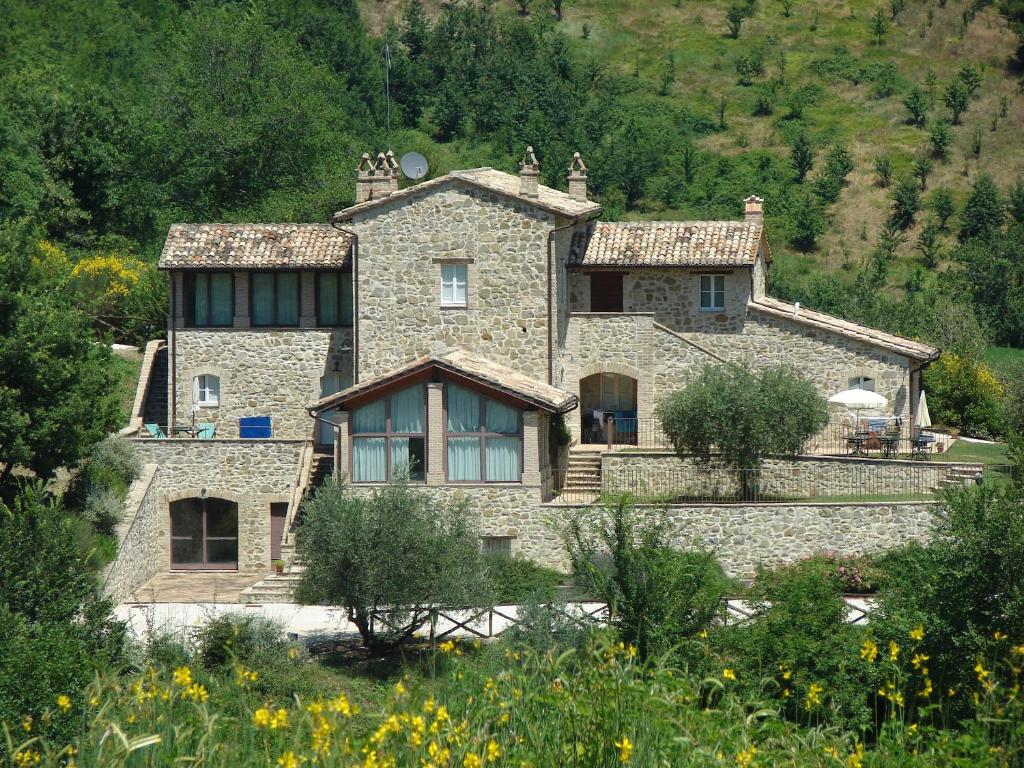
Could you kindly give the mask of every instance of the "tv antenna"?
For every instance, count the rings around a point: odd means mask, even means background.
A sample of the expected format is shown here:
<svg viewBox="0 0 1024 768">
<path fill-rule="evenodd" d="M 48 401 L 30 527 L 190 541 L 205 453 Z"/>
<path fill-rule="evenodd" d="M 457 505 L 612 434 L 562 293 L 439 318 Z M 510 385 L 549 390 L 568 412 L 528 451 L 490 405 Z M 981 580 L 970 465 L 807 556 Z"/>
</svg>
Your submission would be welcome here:
<svg viewBox="0 0 1024 768">
<path fill-rule="evenodd" d="M 389 152 L 392 148 L 391 143 L 390 103 L 390 91 L 389 76 L 391 65 L 391 57 L 389 43 L 385 38 L 383 53 L 385 64 L 386 117 L 387 141 L 387 148 Z"/>
<path fill-rule="evenodd" d="M 400 167 L 404 175 L 411 180 L 416 180 L 425 176 L 428 171 L 428 163 L 424 156 L 416 152 L 409 152 L 402 156 L 400 160 Z"/>
</svg>

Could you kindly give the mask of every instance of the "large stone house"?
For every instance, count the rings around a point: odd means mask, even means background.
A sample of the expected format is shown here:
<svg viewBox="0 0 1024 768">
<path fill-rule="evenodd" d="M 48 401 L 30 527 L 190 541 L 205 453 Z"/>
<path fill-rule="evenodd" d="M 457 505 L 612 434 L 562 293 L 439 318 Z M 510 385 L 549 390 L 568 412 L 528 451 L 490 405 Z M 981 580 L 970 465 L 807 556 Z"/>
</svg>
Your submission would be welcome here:
<svg viewBox="0 0 1024 768">
<path fill-rule="evenodd" d="M 268 570 L 272 558 L 288 556 L 290 526 L 300 493 L 332 468 L 360 489 L 403 475 L 438 496 L 465 498 L 478 510 L 486 547 L 551 561 L 559 560 L 543 511 L 567 457 L 556 449 L 553 421 L 564 422 L 575 446 L 607 442 L 614 422 L 623 441 L 649 424 L 656 402 L 709 362 L 792 363 L 826 395 L 852 387 L 870 388 L 887 397 L 891 414 L 912 422 L 921 390 L 921 371 L 938 353 L 926 345 L 779 301 L 764 292 L 771 256 L 759 197 L 747 197 L 743 221 L 599 222 L 600 205 L 587 198 L 587 169 L 576 154 L 567 173 L 568 193 L 538 184 L 538 161 L 528 149 L 518 176 L 487 168 L 458 171 L 401 189 L 393 156 L 364 157 L 357 172 L 357 201 L 324 224 L 179 224 L 171 226 L 159 265 L 171 277 L 167 340 L 149 345 L 132 431 L 154 478 L 144 501 L 158 510 L 150 534 L 135 534 L 130 545 L 145 548 L 160 568 L 233 568 L 254 573 Z M 270 417 L 269 437 L 249 440 L 239 428 L 251 417 Z M 141 422 L 160 424 L 169 439 L 149 438 Z M 213 439 L 194 439 L 192 424 L 213 425 Z"/>
</svg>

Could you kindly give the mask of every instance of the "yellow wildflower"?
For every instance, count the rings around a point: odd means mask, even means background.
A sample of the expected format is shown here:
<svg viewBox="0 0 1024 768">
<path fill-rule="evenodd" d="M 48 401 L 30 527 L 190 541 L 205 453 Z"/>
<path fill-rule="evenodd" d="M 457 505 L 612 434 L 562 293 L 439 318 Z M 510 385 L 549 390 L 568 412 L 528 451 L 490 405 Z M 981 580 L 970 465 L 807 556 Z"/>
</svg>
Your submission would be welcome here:
<svg viewBox="0 0 1024 768">
<path fill-rule="evenodd" d="M 896 662 L 899 658 L 900 648 L 898 644 L 893 641 L 890 641 L 888 647 L 889 657 L 892 662 Z"/>
<path fill-rule="evenodd" d="M 235 667 L 236 677 L 236 684 L 240 687 L 245 687 L 250 684 L 256 682 L 258 678 L 258 674 L 256 671 L 247 669 L 244 665 L 239 665 Z"/>
<path fill-rule="evenodd" d="M 792 670 L 784 663 L 779 665 L 781 676 L 783 680 L 790 680 L 792 677 Z"/>
<path fill-rule="evenodd" d="M 736 755 L 735 760 L 736 764 L 742 768 L 746 768 L 752 761 L 757 751 L 756 745 L 752 745 L 746 749 L 742 750 Z"/>
<path fill-rule="evenodd" d="M 930 657 L 924 654 L 917 653 L 913 656 L 911 662 L 913 667 L 918 670 L 925 669 L 924 664 Z M 926 670 L 924 674 L 927 674 Z"/>
<path fill-rule="evenodd" d="M 182 687 L 188 687 L 192 682 L 192 674 L 189 668 L 185 666 L 174 669 L 173 676 L 173 683 Z"/>
<path fill-rule="evenodd" d="M 400 681 L 395 684 L 395 691 L 397 695 L 401 695 L 406 694 L 407 690 L 404 684 Z"/>
<path fill-rule="evenodd" d="M 725 668 L 722 673 L 722 677 L 727 680 L 734 681 L 737 679 L 735 672 L 730 668 Z"/>
<path fill-rule="evenodd" d="M 919 624 L 916 628 L 910 631 L 909 636 L 913 641 L 919 642 L 923 639 L 925 634 L 923 626 Z"/>
<path fill-rule="evenodd" d="M 193 683 L 182 692 L 182 696 L 199 702 L 204 703 L 208 700 L 209 696 L 207 689 L 201 683 Z"/>
<path fill-rule="evenodd" d="M 41 761 L 41 755 L 38 751 L 32 750 L 19 750 L 14 757 L 14 764 L 19 768 L 25 768 L 28 766 L 39 765 Z"/>
<path fill-rule="evenodd" d="M 822 697 L 821 695 L 824 691 L 824 687 L 817 683 L 812 683 L 808 690 L 805 702 L 805 709 L 808 711 L 822 703 Z"/>
<path fill-rule="evenodd" d="M 270 723 L 270 728 L 273 730 L 285 728 L 288 724 L 288 711 L 282 708 L 278 708 L 271 718 Z"/>
<path fill-rule="evenodd" d="M 828 756 L 836 760 L 840 759 L 840 753 L 838 749 L 834 746 L 826 746 L 823 751 Z"/>
<path fill-rule="evenodd" d="M 25 715 L 21 721 L 21 727 L 26 733 L 31 732 L 33 725 L 33 717 L 30 715 Z"/>
<path fill-rule="evenodd" d="M 300 653 L 298 649 L 293 647 L 288 650 L 288 658 L 293 661 L 298 660 Z"/>
<path fill-rule="evenodd" d="M 287 751 L 280 756 L 277 760 L 277 765 L 281 768 L 298 768 L 299 764 L 299 761 L 296 755 L 291 751 Z"/>
<path fill-rule="evenodd" d="M 997 641 L 1001 641 L 1006 639 L 1007 635 L 1001 631 L 997 630 L 994 634 L 994 639 Z"/>
<path fill-rule="evenodd" d="M 269 728 L 271 721 L 271 714 L 268 708 L 262 707 L 254 711 L 252 719 L 254 726 L 258 728 Z"/>
<path fill-rule="evenodd" d="M 486 756 L 487 762 L 491 763 L 496 762 L 501 755 L 501 750 L 497 742 L 492 739 L 487 743 Z"/>
<path fill-rule="evenodd" d="M 862 768 L 863 764 L 862 760 L 864 753 L 864 745 L 858 741 L 855 746 L 854 752 L 847 756 L 846 763 L 847 768 Z"/>
<path fill-rule="evenodd" d="M 339 695 L 329 703 L 329 708 L 333 711 L 346 717 L 350 717 L 357 708 L 352 707 L 344 693 L 339 693 Z"/>
<path fill-rule="evenodd" d="M 933 685 L 930 677 L 926 677 L 924 682 L 924 686 L 918 695 L 923 698 L 928 698 L 932 694 L 933 690 Z"/>
<path fill-rule="evenodd" d="M 873 663 L 876 659 L 879 651 L 877 644 L 870 638 L 865 640 L 860 651 L 860 657 L 869 663 Z"/>
<path fill-rule="evenodd" d="M 464 757 L 463 764 L 464 768 L 481 768 L 483 762 L 479 756 L 474 753 L 469 753 Z"/>
<path fill-rule="evenodd" d="M 66 713 L 71 709 L 72 703 L 70 697 L 64 694 L 62 694 L 56 697 L 56 703 L 61 712 Z"/>
<path fill-rule="evenodd" d="M 986 678 L 990 675 L 990 671 L 985 669 L 980 659 L 974 668 L 979 682 L 984 682 Z"/>
<path fill-rule="evenodd" d="M 1019 645 L 1011 647 L 1011 655 L 1024 656 L 1024 644 Z"/>
<path fill-rule="evenodd" d="M 628 736 L 624 735 L 618 741 L 614 742 L 614 746 L 619 750 L 619 761 L 624 764 L 630 762 L 633 749 L 633 745 Z"/>
</svg>

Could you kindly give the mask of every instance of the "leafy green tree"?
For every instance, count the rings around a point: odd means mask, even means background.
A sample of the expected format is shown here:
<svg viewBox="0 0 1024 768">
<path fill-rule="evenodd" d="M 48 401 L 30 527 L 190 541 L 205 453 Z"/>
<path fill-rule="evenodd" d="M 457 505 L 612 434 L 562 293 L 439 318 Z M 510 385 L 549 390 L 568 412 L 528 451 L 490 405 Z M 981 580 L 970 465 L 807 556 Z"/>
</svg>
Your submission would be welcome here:
<svg viewBox="0 0 1024 768">
<path fill-rule="evenodd" d="M 955 204 L 952 193 L 946 187 L 940 187 L 934 191 L 931 195 L 930 205 L 938 220 L 938 224 L 943 231 L 947 230 L 949 220 L 955 212 Z"/>
<path fill-rule="evenodd" d="M 926 189 L 927 181 L 933 167 L 933 161 L 929 155 L 921 153 L 915 156 L 912 167 L 913 176 L 918 180 L 922 191 Z"/>
<path fill-rule="evenodd" d="M 795 138 L 791 147 L 791 163 L 796 174 L 796 179 L 797 183 L 802 183 L 805 179 L 809 171 L 813 168 L 814 162 L 814 150 L 805 132 L 801 131 Z"/>
<path fill-rule="evenodd" d="M 825 427 L 829 420 L 827 405 L 812 383 L 786 367 L 770 367 L 756 372 L 737 365 L 726 364 L 706 367 L 684 387 L 666 396 L 655 408 L 655 414 L 674 449 L 681 456 L 691 455 L 705 464 L 715 458 L 738 472 L 745 499 L 751 497 L 756 490 L 756 475 L 765 457 L 775 455 L 794 455 L 799 453 L 807 439 Z"/>
<path fill-rule="evenodd" d="M 814 249 L 818 237 L 825 231 L 825 220 L 821 205 L 813 196 L 805 194 L 796 196 L 792 201 L 788 212 L 790 239 L 794 246 L 801 251 L 808 251 Z"/>
<path fill-rule="evenodd" d="M 890 8 L 890 16 L 894 22 L 906 7 L 906 0 L 889 0 Z"/>
<path fill-rule="evenodd" d="M 917 238 L 916 245 L 921 254 L 924 265 L 930 269 L 937 267 L 942 256 L 941 239 L 941 227 L 936 219 L 929 217 L 919 233 Z"/>
<path fill-rule="evenodd" d="M 871 19 L 871 32 L 875 39 L 877 45 L 881 45 L 888 30 L 889 23 L 883 10 L 879 7 Z"/>
<path fill-rule="evenodd" d="M 29 235 L 0 230 L 0 413 L 0 488 L 8 481 L 15 466 L 24 467 L 47 479 L 61 466 L 72 467 L 87 449 L 117 426 L 120 416 L 109 346 L 96 343 L 88 318 L 76 308 L 66 289 L 44 273 L 46 259 L 29 240 Z"/>
<path fill-rule="evenodd" d="M 891 182 L 893 167 L 891 157 L 887 155 L 880 155 L 875 160 L 873 166 L 878 179 L 878 185 L 883 188 L 887 188 Z"/>
<path fill-rule="evenodd" d="M 995 183 L 988 174 L 980 174 L 972 185 L 971 190 L 960 218 L 960 228 L 959 237 L 962 242 L 973 238 L 986 237 L 996 232 L 1002 227 L 1004 220 L 1004 207 Z"/>
<path fill-rule="evenodd" d="M 915 85 L 908 94 L 903 103 L 910 116 L 910 122 L 917 127 L 924 127 L 927 121 L 927 116 L 932 105 L 931 100 L 926 91 Z"/>
<path fill-rule="evenodd" d="M 625 641 L 636 645 L 642 659 L 663 654 L 682 641 L 708 628 L 720 608 L 721 600 L 728 592 L 729 581 L 711 553 L 699 548 L 684 553 L 670 547 L 671 527 L 663 515 L 644 513 L 632 506 L 627 497 L 620 497 L 602 507 L 589 507 L 572 517 L 563 535 L 577 584 L 589 594 L 599 597 L 611 606 Z"/>
<path fill-rule="evenodd" d="M 303 604 L 337 604 L 345 607 L 365 646 L 375 651 L 391 649 L 411 637 L 429 618 L 429 609 L 435 605 L 483 605 L 490 597 L 479 541 L 465 504 L 440 504 L 423 492 L 402 483 L 389 484 L 367 497 L 352 493 L 344 486 L 328 481 L 304 505 L 301 525 L 297 534 L 297 549 L 306 565 L 295 598 Z"/>
<path fill-rule="evenodd" d="M 1024 268 L 1020 256 L 1024 243 L 1020 226 L 1006 231 L 997 231 L 967 240 L 952 251 L 951 256 L 959 268 L 948 272 L 944 276 L 951 289 L 967 297 L 981 318 L 993 331 L 996 344 L 1024 347 Z"/>
<path fill-rule="evenodd" d="M 742 25 L 747 15 L 746 9 L 741 5 L 735 3 L 729 6 L 726 17 L 729 29 L 729 36 L 736 40 L 739 37 Z"/>
<path fill-rule="evenodd" d="M 967 91 L 969 98 L 974 96 L 982 81 L 982 76 L 975 66 L 971 64 L 965 64 L 957 73 L 957 77 L 963 84 Z"/>
<path fill-rule="evenodd" d="M 1019 178 L 1010 189 L 1008 193 L 1008 201 L 1007 210 L 1011 218 L 1018 224 L 1024 224 L 1024 178 Z"/>
<path fill-rule="evenodd" d="M 891 221 L 902 229 L 907 229 L 913 224 L 914 218 L 920 207 L 920 184 L 911 177 L 904 177 L 898 180 L 892 192 L 892 204 Z"/>
<path fill-rule="evenodd" d="M 948 84 L 944 94 L 944 104 L 950 111 L 953 125 L 959 125 L 961 122 L 961 114 L 968 109 L 970 94 L 967 88 L 960 79 L 955 79 Z"/>
<path fill-rule="evenodd" d="M 795 0 L 781 0 L 783 11 L 783 16 L 786 18 L 790 18 L 792 14 L 792 11 L 795 5 Z"/>
<path fill-rule="evenodd" d="M 401 37 L 401 42 L 406 48 L 411 58 L 415 60 L 425 52 L 429 41 L 430 24 L 423 6 L 422 0 L 409 0 L 403 13 Z"/>
<path fill-rule="evenodd" d="M 932 154 L 939 159 L 945 160 L 948 156 L 948 152 L 953 140 L 953 134 L 949 123 L 944 120 L 940 120 L 933 123 L 929 133 L 929 140 Z"/>
</svg>

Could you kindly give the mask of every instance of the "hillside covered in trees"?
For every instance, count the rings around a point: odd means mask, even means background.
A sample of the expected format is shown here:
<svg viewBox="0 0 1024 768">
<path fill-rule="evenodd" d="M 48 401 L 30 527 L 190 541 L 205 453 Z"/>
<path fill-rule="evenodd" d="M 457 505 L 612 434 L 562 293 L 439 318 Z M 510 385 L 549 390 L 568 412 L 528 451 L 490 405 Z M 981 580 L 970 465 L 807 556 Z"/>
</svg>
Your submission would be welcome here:
<svg viewBox="0 0 1024 768">
<path fill-rule="evenodd" d="M 738 218 L 743 197 L 753 192 L 765 197 L 774 255 L 773 290 L 785 298 L 955 348 L 965 332 L 1005 345 L 1024 346 L 1024 277 L 1020 225 L 1024 218 L 1024 162 L 1020 3 L 952 0 L 660 0 L 648 4 L 600 0 L 437 3 L 433 0 L 196 0 L 70 0 L 32 3 L 6 0 L 0 39 L 0 219 L 58 247 L 75 264 L 87 259 L 102 282 L 129 255 L 151 265 L 172 221 L 320 221 L 353 200 L 355 162 L 365 150 L 422 151 L 434 174 L 484 164 L 512 171 L 527 142 L 537 149 L 546 183 L 562 187 L 566 160 L 578 149 L 591 167 L 590 183 L 608 218 Z M 122 306 L 101 308 L 121 334 L 143 336 L 159 325 L 159 280 L 143 275 L 134 282 L 150 291 L 152 301 L 133 299 L 134 315 Z"/>
</svg>

